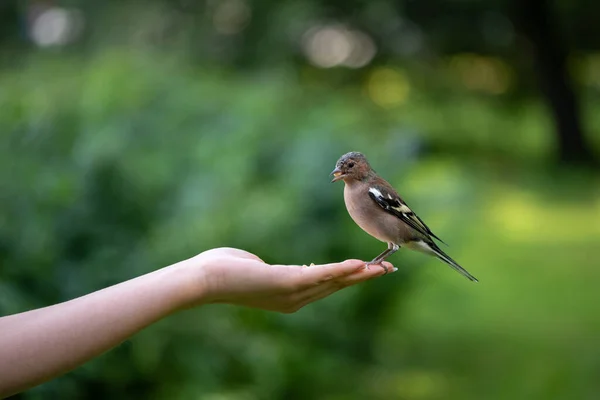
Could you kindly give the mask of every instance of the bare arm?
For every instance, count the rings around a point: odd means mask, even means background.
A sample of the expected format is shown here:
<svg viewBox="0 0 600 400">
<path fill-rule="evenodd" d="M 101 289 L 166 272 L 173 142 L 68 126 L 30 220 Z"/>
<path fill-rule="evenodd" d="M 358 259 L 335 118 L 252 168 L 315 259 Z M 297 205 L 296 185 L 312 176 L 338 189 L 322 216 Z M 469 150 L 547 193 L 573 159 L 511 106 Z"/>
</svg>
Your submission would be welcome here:
<svg viewBox="0 0 600 400">
<path fill-rule="evenodd" d="M 8 396 L 63 374 L 110 349 L 145 327 L 181 309 L 208 303 L 228 303 L 282 312 L 294 312 L 306 304 L 327 296 L 342 288 L 383 274 L 383 268 L 364 269 L 364 261 L 354 260 L 305 268 L 298 266 L 268 265 L 252 254 L 236 249 L 223 248 L 207 251 L 195 257 L 145 275 L 64 303 L 0 318 L 0 397 Z"/>
</svg>

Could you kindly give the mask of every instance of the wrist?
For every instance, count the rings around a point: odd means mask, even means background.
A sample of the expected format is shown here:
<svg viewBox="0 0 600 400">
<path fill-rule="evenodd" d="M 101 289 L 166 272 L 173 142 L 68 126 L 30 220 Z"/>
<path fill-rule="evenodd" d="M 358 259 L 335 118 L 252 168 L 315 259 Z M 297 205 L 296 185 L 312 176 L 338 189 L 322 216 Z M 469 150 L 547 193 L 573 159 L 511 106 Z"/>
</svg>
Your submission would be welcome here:
<svg viewBox="0 0 600 400">
<path fill-rule="evenodd" d="M 170 276 L 169 280 L 173 283 L 172 287 L 174 311 L 188 308 L 208 302 L 207 298 L 206 269 L 205 263 L 200 259 L 193 257 L 168 267 Z"/>
</svg>

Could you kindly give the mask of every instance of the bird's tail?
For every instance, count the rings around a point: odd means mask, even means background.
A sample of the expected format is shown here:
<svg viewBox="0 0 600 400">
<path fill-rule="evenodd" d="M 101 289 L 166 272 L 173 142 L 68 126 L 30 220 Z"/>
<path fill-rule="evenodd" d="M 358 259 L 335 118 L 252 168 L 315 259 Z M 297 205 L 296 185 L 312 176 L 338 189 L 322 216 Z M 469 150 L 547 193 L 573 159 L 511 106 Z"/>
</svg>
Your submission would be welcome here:
<svg viewBox="0 0 600 400">
<path fill-rule="evenodd" d="M 431 254 L 438 258 L 447 264 L 452 268 L 470 280 L 474 282 L 478 282 L 478 280 L 466 270 L 462 267 L 449 256 L 442 250 L 432 241 L 426 241 L 420 240 L 417 242 L 410 242 L 416 244 L 416 246 L 408 246 L 416 250 L 427 253 Z"/>
</svg>

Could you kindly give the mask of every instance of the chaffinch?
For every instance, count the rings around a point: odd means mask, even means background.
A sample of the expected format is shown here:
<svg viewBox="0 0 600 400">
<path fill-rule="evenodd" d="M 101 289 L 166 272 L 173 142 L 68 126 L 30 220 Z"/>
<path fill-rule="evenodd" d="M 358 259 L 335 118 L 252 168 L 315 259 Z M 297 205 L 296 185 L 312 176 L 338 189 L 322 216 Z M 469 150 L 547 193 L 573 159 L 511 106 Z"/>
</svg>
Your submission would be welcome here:
<svg viewBox="0 0 600 400">
<path fill-rule="evenodd" d="M 337 161 L 335 169 L 331 173 L 334 177 L 332 182 L 343 180 L 345 184 L 344 193 L 344 198 L 347 209 L 353 220 L 366 232 L 377 239 L 388 244 L 388 248 L 366 265 L 379 264 L 402 246 L 416 251 L 435 256 L 472 281 L 479 282 L 476 278 L 469 273 L 438 247 L 433 238 L 443 243 L 407 205 L 388 182 L 381 178 L 371 167 L 365 156 L 358 152 L 350 152 L 345 154 Z"/>
</svg>

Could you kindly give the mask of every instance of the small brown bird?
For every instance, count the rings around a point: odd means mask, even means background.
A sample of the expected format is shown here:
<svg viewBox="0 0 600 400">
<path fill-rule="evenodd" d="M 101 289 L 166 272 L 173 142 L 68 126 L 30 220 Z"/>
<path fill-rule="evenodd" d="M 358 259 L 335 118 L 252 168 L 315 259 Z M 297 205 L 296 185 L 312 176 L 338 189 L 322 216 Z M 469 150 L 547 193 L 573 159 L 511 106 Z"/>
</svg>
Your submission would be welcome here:
<svg viewBox="0 0 600 400">
<path fill-rule="evenodd" d="M 435 256 L 472 281 L 479 282 L 476 278 L 469 273 L 438 247 L 433 238 L 443 243 L 407 205 L 388 182 L 381 178 L 371 167 L 365 156 L 358 152 L 350 152 L 345 154 L 337 161 L 335 169 L 331 173 L 334 177 L 332 181 L 345 180 L 344 198 L 347 209 L 353 220 L 366 232 L 377 239 L 388 244 L 388 248 L 366 265 L 380 264 L 402 246 L 413 250 Z"/>
</svg>

